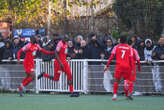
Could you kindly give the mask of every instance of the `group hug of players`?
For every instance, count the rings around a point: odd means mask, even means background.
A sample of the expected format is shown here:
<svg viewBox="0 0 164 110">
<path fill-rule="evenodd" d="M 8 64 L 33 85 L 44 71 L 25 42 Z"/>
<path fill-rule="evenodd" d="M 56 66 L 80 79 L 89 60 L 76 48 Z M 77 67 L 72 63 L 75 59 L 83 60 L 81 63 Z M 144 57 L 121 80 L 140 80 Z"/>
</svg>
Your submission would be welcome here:
<svg viewBox="0 0 164 110">
<path fill-rule="evenodd" d="M 34 80 L 35 76 L 34 63 L 34 59 L 37 51 L 39 51 L 46 54 L 55 54 L 54 67 L 54 76 L 50 76 L 50 75 L 44 72 L 43 72 L 37 76 L 38 80 L 43 77 L 48 78 L 54 81 L 58 81 L 60 77 L 61 72 L 63 72 L 67 75 L 67 79 L 70 93 L 70 97 L 78 97 L 79 93 L 74 92 L 73 88 L 72 75 L 71 70 L 68 63 L 66 59 L 67 53 L 67 46 L 68 36 L 63 36 L 59 42 L 58 43 L 55 51 L 49 51 L 45 50 L 39 46 L 36 42 L 36 38 L 34 37 L 30 37 L 31 42 L 27 44 L 22 48 L 19 50 L 17 56 L 18 62 L 20 62 L 20 56 L 22 52 L 23 52 L 27 53 L 24 59 L 23 64 L 25 70 L 26 76 L 23 80 L 18 89 L 19 89 L 19 95 L 22 96 L 26 86 L 31 82 Z M 112 100 L 116 100 L 117 98 L 117 91 L 120 80 L 122 77 L 124 80 L 124 87 L 125 95 L 127 99 L 133 100 L 132 96 L 133 86 L 133 82 L 136 81 L 136 69 L 135 64 L 137 60 L 138 67 L 138 71 L 140 71 L 140 59 L 138 54 L 136 50 L 126 43 L 127 41 L 127 36 L 123 35 L 124 36 L 120 36 L 120 44 L 116 45 L 113 49 L 110 57 L 104 70 L 104 72 L 108 70 L 109 66 L 109 65 L 114 57 L 115 55 L 116 59 L 116 61 L 115 76 L 114 74 L 115 80 L 113 86 L 113 96 Z"/>
</svg>

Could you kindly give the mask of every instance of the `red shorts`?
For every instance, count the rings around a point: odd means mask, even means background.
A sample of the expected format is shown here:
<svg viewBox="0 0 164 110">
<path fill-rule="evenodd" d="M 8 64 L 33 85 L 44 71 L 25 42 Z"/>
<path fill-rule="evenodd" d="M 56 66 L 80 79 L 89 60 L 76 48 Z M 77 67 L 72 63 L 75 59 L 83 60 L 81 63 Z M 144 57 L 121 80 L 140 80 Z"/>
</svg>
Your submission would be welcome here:
<svg viewBox="0 0 164 110">
<path fill-rule="evenodd" d="M 124 80 L 129 80 L 131 73 L 130 69 L 123 69 L 119 68 L 121 69 L 116 69 L 115 72 L 115 79 L 119 79 L 119 81 L 122 77 Z"/>
<path fill-rule="evenodd" d="M 28 74 L 35 71 L 34 68 L 34 64 L 32 63 L 27 62 L 23 62 L 24 67 L 26 75 L 27 74 Z"/>
<path fill-rule="evenodd" d="M 54 80 L 58 81 L 60 77 L 61 72 L 65 72 L 65 73 L 67 76 L 67 80 L 70 81 L 71 80 L 72 82 L 72 76 L 70 67 L 67 61 L 61 63 L 64 65 L 64 70 L 62 70 L 59 63 L 57 63 L 59 62 L 55 60 L 54 63 Z"/>
</svg>

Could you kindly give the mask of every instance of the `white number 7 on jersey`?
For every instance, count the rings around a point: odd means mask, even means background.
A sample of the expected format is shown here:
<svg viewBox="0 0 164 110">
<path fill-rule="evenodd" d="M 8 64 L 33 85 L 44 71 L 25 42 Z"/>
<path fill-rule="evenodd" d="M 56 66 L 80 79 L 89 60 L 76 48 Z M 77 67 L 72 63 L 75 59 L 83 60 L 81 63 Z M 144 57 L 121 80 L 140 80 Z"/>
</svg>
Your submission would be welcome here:
<svg viewBox="0 0 164 110">
<path fill-rule="evenodd" d="M 126 51 L 124 50 L 120 51 L 122 52 L 121 58 L 123 59 Z"/>
</svg>

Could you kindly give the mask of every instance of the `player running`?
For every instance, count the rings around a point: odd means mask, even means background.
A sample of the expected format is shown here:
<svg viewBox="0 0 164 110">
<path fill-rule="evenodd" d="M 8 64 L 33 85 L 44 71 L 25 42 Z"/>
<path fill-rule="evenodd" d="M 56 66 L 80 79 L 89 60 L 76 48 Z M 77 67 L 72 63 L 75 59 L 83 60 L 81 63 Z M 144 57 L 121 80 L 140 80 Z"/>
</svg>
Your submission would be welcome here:
<svg viewBox="0 0 164 110">
<path fill-rule="evenodd" d="M 128 99 L 133 100 L 132 95 L 132 94 L 134 83 L 136 80 L 136 62 L 137 60 L 138 70 L 140 73 L 141 69 L 140 58 L 137 51 L 137 49 L 136 51 L 133 47 L 132 49 L 133 53 L 132 55 L 133 55 L 132 61 L 133 65 L 132 69 L 133 67 L 133 71 L 131 75 L 130 74 L 130 79 L 128 80 L 124 80 L 125 84 L 128 83 L 129 86 L 123 89 L 125 89 L 125 95 L 127 98 Z M 132 48 L 131 44 L 132 46 L 132 42 L 130 39 L 128 43 Z"/>
<path fill-rule="evenodd" d="M 23 80 L 18 89 L 19 89 L 19 92 L 20 96 L 23 96 L 22 93 L 25 89 L 25 85 L 26 86 L 35 79 L 34 63 L 34 59 L 36 55 L 37 50 L 38 51 L 42 52 L 46 54 L 52 54 L 56 53 L 52 51 L 48 51 L 43 49 L 37 44 L 36 43 L 36 39 L 33 35 L 32 37 L 30 37 L 31 42 L 27 44 L 22 48 L 18 51 L 17 57 L 19 64 L 20 62 L 20 57 L 22 52 L 25 52 L 26 54 L 25 59 L 24 57 L 23 65 L 25 70 L 26 76 Z"/>
<path fill-rule="evenodd" d="M 68 44 L 67 46 L 68 37 L 69 36 L 66 35 L 62 36 L 62 40 L 59 41 L 56 48 L 56 53 L 57 51 L 60 60 L 62 64 L 62 66 L 59 61 L 55 60 L 57 59 L 55 57 L 54 64 L 54 76 L 50 76 L 50 75 L 44 72 L 42 72 L 39 76 L 38 74 L 38 79 L 42 78 L 40 77 L 45 77 L 50 79 L 54 81 L 58 81 L 60 77 L 61 72 L 65 72 L 65 73 L 67 76 L 67 81 L 69 82 L 67 82 L 69 86 L 69 90 L 71 94 L 70 93 L 70 97 L 78 97 L 79 95 L 79 93 L 74 93 L 73 86 L 72 75 L 70 67 L 66 59 L 67 54 L 67 50 Z"/>
<path fill-rule="evenodd" d="M 125 36 L 120 36 L 120 44 L 116 45 L 113 49 L 111 55 L 105 68 L 104 71 L 108 71 L 107 70 L 109 67 L 109 65 L 114 57 L 115 55 L 116 57 L 116 63 L 115 74 L 114 78 L 115 76 L 115 81 L 113 85 L 113 96 L 112 100 L 116 100 L 117 98 L 117 91 L 119 83 L 121 78 L 123 77 L 124 80 L 128 80 L 132 71 L 132 51 L 131 47 L 127 44 L 126 43 L 127 37 Z M 126 85 L 124 83 L 124 89 Z"/>
</svg>

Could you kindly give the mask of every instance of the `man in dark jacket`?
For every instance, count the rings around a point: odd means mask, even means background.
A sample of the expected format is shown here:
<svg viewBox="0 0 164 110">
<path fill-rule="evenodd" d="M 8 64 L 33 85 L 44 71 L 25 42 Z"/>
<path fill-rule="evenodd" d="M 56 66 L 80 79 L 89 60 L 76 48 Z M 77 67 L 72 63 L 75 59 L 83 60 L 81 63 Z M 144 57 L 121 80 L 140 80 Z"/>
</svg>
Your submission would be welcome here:
<svg viewBox="0 0 164 110">
<path fill-rule="evenodd" d="M 159 39 L 158 44 L 154 51 L 153 50 L 152 58 L 156 60 L 164 60 L 164 36 Z"/>
<path fill-rule="evenodd" d="M 88 47 L 88 46 L 85 40 L 82 40 L 81 43 L 78 53 L 78 55 L 77 55 L 79 59 L 88 59 L 89 57 L 88 52 L 89 54 Z"/>
<path fill-rule="evenodd" d="M 89 45 L 88 43 L 89 49 L 88 48 L 89 55 L 89 59 L 100 59 L 101 57 L 100 58 L 101 53 L 105 52 L 104 51 L 104 47 L 100 41 L 99 39 L 98 41 L 96 34 L 92 34 L 90 35 L 91 39 Z"/>
<path fill-rule="evenodd" d="M 16 59 L 17 58 L 17 54 L 18 50 L 22 48 L 24 45 L 24 41 L 23 43 L 20 39 L 20 37 L 17 37 L 13 39 L 13 58 Z M 22 54 L 21 57 L 22 60 L 25 56 L 25 54 Z"/>
</svg>

